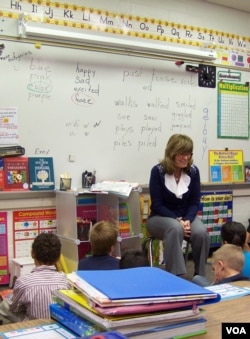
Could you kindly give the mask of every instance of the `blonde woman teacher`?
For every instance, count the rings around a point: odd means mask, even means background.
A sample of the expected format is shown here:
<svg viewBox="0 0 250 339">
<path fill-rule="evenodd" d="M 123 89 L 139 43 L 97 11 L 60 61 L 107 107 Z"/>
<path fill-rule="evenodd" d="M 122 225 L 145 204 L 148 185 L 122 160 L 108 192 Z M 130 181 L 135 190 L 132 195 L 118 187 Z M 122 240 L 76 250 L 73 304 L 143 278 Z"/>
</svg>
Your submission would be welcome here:
<svg viewBox="0 0 250 339">
<path fill-rule="evenodd" d="M 164 159 L 152 168 L 150 177 L 149 188 L 151 199 L 151 213 L 147 223 L 147 228 L 151 236 L 155 237 L 163 241 L 164 253 L 164 262 L 166 266 L 166 270 L 176 275 L 182 276 L 186 274 L 186 267 L 182 247 L 183 238 L 190 242 L 192 247 L 192 254 L 194 262 L 194 275 L 198 274 L 205 277 L 205 266 L 209 251 L 210 239 L 206 229 L 201 220 L 197 215 L 200 202 L 200 177 L 199 170 L 193 163 L 193 141 L 189 136 L 180 134 L 175 134 L 170 137 L 166 147 Z"/>
</svg>

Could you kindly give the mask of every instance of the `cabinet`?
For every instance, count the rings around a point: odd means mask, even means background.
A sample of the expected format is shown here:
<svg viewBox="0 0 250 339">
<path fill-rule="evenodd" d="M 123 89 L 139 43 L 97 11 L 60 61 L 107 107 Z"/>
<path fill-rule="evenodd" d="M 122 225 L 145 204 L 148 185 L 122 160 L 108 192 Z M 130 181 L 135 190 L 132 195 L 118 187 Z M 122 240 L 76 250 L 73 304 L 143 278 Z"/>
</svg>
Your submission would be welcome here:
<svg viewBox="0 0 250 339">
<path fill-rule="evenodd" d="M 127 249 L 133 248 L 141 250 L 141 240 L 142 236 L 141 231 L 140 198 L 138 191 L 132 191 L 128 198 L 124 199 L 119 197 L 114 194 L 90 193 L 83 193 L 76 191 L 56 191 L 56 198 L 57 228 L 57 233 L 60 238 L 62 245 L 62 252 L 67 266 L 70 272 L 76 270 L 79 260 L 91 251 L 90 244 L 86 236 L 88 229 L 84 231 L 84 227 L 88 227 L 90 219 L 94 223 L 97 221 L 108 220 L 119 226 L 120 234 L 118 238 L 115 250 L 115 255 L 120 256 Z M 84 220 L 82 224 L 76 221 L 80 219 Z"/>
</svg>

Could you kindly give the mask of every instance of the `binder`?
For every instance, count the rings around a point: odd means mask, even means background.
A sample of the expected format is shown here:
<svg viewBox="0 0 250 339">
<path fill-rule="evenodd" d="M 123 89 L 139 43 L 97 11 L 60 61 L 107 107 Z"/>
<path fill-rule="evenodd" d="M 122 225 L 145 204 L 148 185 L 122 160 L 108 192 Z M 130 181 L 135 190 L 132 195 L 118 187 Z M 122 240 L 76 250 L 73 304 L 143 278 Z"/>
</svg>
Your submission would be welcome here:
<svg viewBox="0 0 250 339">
<path fill-rule="evenodd" d="M 71 298 L 71 293 L 68 293 L 64 290 L 54 291 L 54 300 L 58 304 L 74 314 L 100 326 L 103 329 L 107 330 L 116 329 L 125 335 L 135 331 L 140 331 L 166 325 L 167 324 L 182 323 L 188 321 L 193 321 L 204 318 L 205 312 L 201 309 L 192 307 L 188 308 L 157 312 L 146 314 L 136 314 L 132 315 L 130 314 L 122 316 L 103 316 L 98 314 L 85 303 L 85 306 L 79 303 Z M 53 307 L 55 307 L 53 303 Z"/>
<path fill-rule="evenodd" d="M 145 315 L 145 316 L 149 315 L 153 313 L 157 313 L 164 312 L 164 313 L 173 312 L 184 310 L 189 310 L 193 311 L 189 314 L 199 314 L 199 304 L 193 301 L 189 302 L 162 303 L 156 304 L 139 305 L 123 306 L 106 307 L 94 306 L 89 305 L 87 298 L 80 292 L 76 290 L 58 290 L 54 292 L 54 296 L 64 301 L 73 306 L 77 303 L 80 307 L 86 309 L 92 313 L 94 313 L 100 317 L 112 320 L 116 320 L 126 318 L 130 318 L 134 316 Z"/>
<path fill-rule="evenodd" d="M 179 277 L 159 268 L 153 267 L 139 267 L 127 269 L 103 271 L 105 270 L 89 271 L 79 271 L 68 275 L 69 280 L 87 296 L 92 301 L 103 307 L 119 305 L 147 304 L 151 303 L 199 300 L 204 302 L 216 302 L 220 300 L 220 295 L 214 292 L 197 285 L 189 281 Z"/>
</svg>

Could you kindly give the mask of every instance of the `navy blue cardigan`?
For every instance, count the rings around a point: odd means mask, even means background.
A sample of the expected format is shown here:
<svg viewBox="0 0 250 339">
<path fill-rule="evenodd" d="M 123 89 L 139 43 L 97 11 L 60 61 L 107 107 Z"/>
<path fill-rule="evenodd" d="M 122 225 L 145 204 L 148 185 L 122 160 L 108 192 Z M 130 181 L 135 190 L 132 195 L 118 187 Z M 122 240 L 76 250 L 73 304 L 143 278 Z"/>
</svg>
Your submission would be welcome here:
<svg viewBox="0 0 250 339">
<path fill-rule="evenodd" d="M 162 166 L 159 164 L 153 167 L 151 171 L 149 186 L 149 190 L 151 198 L 151 212 L 150 216 L 163 216 L 173 218 L 181 217 L 185 220 L 190 220 L 191 223 L 197 214 L 199 208 L 200 200 L 200 176 L 198 168 L 194 165 L 192 165 L 187 175 L 189 175 L 191 179 L 187 192 L 183 194 L 182 199 L 176 197 L 175 194 L 168 190 L 165 185 L 165 172 Z"/>
</svg>

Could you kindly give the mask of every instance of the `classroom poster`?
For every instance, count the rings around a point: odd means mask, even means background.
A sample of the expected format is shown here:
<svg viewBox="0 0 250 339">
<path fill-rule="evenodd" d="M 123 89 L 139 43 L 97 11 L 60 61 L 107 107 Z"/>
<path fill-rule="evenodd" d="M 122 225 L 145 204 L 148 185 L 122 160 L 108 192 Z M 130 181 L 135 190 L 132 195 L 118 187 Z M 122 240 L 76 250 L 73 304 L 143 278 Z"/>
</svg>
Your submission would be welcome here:
<svg viewBox="0 0 250 339">
<path fill-rule="evenodd" d="M 221 239 L 220 235 L 221 227 L 224 223 L 228 221 L 232 221 L 233 209 L 233 198 L 232 191 L 225 191 L 213 192 L 202 192 L 201 194 L 200 207 L 198 212 L 198 216 L 202 219 L 204 225 L 205 225 L 210 236 L 210 247 L 216 247 L 221 245 Z"/>
<path fill-rule="evenodd" d="M 3 145 L 3 144 L 14 145 L 19 143 L 18 127 L 17 118 L 17 109 L 8 107 L 6 108 L 0 108 L 0 144 Z"/>
<path fill-rule="evenodd" d="M 248 139 L 249 135 L 249 130 L 248 126 L 249 118 L 249 85 L 245 84 L 237 84 L 222 81 L 218 83 L 218 138 L 243 138 Z"/>
<path fill-rule="evenodd" d="M 213 182 L 231 183 L 240 182 L 244 182 L 245 178 L 244 167 L 243 154 L 243 150 L 209 150 L 209 173 L 210 181 Z"/>
<path fill-rule="evenodd" d="M 37 235 L 44 232 L 49 233 L 56 233 L 56 209 L 55 208 L 51 209 L 25 210 L 13 211 L 13 226 L 14 248 L 14 258 L 25 257 L 30 256 L 32 242 Z"/>
<path fill-rule="evenodd" d="M 8 261 L 8 234 L 7 229 L 8 231 L 7 220 L 7 212 L 0 212 L 0 284 L 8 284 L 9 282 Z"/>
</svg>

